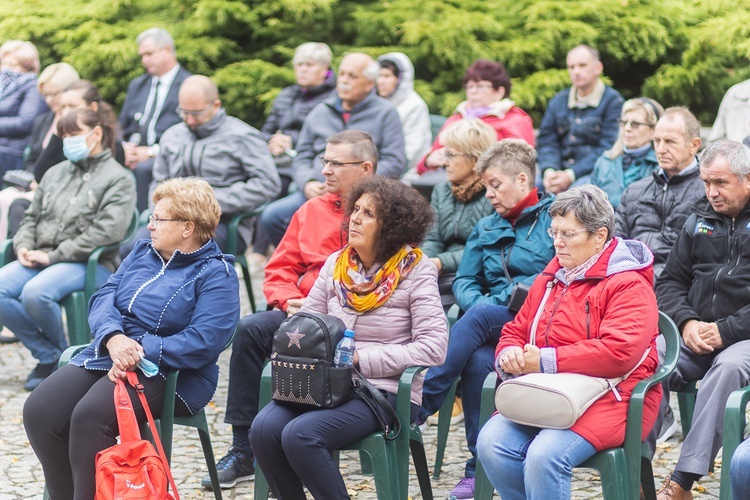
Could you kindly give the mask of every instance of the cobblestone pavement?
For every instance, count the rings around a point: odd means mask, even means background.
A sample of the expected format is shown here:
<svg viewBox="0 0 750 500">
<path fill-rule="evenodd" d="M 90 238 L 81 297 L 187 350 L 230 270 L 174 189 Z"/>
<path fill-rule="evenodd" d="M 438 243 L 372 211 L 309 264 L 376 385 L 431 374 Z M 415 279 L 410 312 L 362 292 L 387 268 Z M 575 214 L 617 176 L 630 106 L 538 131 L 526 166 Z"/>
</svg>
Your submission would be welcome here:
<svg viewBox="0 0 750 500">
<path fill-rule="evenodd" d="M 29 371 L 36 365 L 26 349 L 17 343 L 0 346 L 0 478 L 0 500 L 9 500 L 27 498 L 41 498 L 44 484 L 41 468 L 27 440 L 22 423 L 22 408 L 27 395 L 22 386 Z M 181 497 L 186 500 L 213 499 L 213 493 L 201 490 L 200 483 L 206 469 L 197 433 L 193 428 L 177 427 L 175 431 L 173 457 L 173 471 Z M 465 444 L 463 424 L 451 426 L 441 477 L 432 483 L 435 499 L 447 499 L 451 489 L 463 476 L 464 463 L 468 456 L 468 450 Z M 225 453 L 231 441 L 231 429 L 223 420 L 226 399 L 229 352 L 225 352 L 220 359 L 221 373 L 219 386 L 214 398 L 206 410 L 217 460 Z M 371 477 L 361 475 L 357 454 L 342 454 L 341 467 L 352 499 L 376 500 L 374 483 Z M 679 431 L 671 440 L 659 446 L 653 464 L 656 476 L 657 488 L 676 463 L 682 437 Z M 572 497 L 578 499 L 602 498 L 598 477 L 594 471 L 580 469 L 573 476 Z M 714 474 L 704 478 L 692 490 L 696 498 L 718 498 L 721 461 L 719 456 Z M 252 498 L 253 482 L 246 482 L 223 492 L 223 497 L 230 500 Z M 436 450 L 436 426 L 427 427 L 424 437 L 428 461 L 432 469 Z M 413 469 L 410 478 L 410 498 L 422 499 Z M 263 273 L 255 271 L 253 288 L 257 290 L 256 297 L 262 297 L 259 286 Z M 246 303 L 243 310 L 249 310 Z"/>
</svg>

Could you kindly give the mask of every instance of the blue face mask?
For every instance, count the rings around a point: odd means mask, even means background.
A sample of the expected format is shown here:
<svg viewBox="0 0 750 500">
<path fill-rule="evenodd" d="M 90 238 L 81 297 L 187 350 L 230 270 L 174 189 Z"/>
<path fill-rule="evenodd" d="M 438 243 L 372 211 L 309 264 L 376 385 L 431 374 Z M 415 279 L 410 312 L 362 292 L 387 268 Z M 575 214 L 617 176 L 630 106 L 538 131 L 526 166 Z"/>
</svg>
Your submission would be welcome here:
<svg viewBox="0 0 750 500">
<path fill-rule="evenodd" d="M 86 138 L 94 131 L 92 130 L 88 133 L 81 136 L 71 136 L 63 139 L 63 152 L 65 157 L 72 162 L 77 162 L 87 158 L 94 145 L 89 147 L 86 142 Z"/>
<path fill-rule="evenodd" d="M 159 373 L 159 369 L 157 365 L 146 358 L 142 357 L 138 364 L 138 366 L 145 375 L 150 378 L 158 374 Z"/>
</svg>

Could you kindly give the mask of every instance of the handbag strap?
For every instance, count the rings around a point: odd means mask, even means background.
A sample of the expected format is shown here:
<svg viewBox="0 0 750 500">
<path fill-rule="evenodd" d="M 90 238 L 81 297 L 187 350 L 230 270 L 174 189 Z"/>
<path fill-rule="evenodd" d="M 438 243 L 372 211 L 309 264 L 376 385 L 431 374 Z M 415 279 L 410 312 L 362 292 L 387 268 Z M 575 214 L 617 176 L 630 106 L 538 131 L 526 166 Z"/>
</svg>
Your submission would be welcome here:
<svg viewBox="0 0 750 500">
<path fill-rule="evenodd" d="M 170 466 L 166 459 L 166 454 L 163 448 L 160 437 L 146 398 L 144 386 L 139 382 L 137 373 L 134 371 L 127 371 L 128 382 L 136 391 L 142 404 L 144 410 L 146 414 L 150 430 L 153 437 L 153 440 L 167 475 L 175 500 L 180 500 L 176 485 L 172 475 Z"/>
<path fill-rule="evenodd" d="M 384 431 L 386 440 L 394 440 L 399 436 L 401 429 L 401 423 L 396 412 L 381 392 L 370 383 L 357 369 L 353 367 L 354 372 L 358 378 L 353 380 L 354 391 L 360 396 L 371 409 L 375 415 Z M 389 426 L 383 414 L 383 411 L 393 420 L 393 427 Z"/>
<path fill-rule="evenodd" d="M 545 292 L 539 305 L 533 321 L 531 327 L 530 335 L 530 339 L 529 343 L 532 345 L 536 345 L 535 342 L 538 325 L 546 303 L 551 293 L 552 289 L 556 284 L 559 281 L 555 278 L 547 283 Z"/>
</svg>

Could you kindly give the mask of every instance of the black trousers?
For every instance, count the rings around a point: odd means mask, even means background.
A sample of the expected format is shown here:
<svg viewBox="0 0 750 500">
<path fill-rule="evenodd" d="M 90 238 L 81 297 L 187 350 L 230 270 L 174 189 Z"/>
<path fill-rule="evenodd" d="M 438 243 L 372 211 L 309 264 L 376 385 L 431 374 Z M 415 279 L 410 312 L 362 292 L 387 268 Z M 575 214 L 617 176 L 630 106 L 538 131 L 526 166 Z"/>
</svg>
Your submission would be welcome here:
<svg viewBox="0 0 750 500">
<path fill-rule="evenodd" d="M 50 500 L 91 500 L 95 493 L 95 457 L 98 452 L 116 444 L 118 429 L 114 405 L 114 385 L 106 376 L 106 371 L 89 370 L 73 365 L 66 365 L 54 373 L 30 394 L 23 408 L 23 420 L 30 443 L 42 465 Z M 139 379 L 144 386 L 149 405 L 155 418 L 159 417 L 163 400 L 165 380 L 160 376 L 148 378 L 139 372 Z M 137 393 L 127 386 L 138 421 L 143 422 L 146 418 Z M 187 407 L 177 397 L 175 415 L 190 415 Z"/>
</svg>

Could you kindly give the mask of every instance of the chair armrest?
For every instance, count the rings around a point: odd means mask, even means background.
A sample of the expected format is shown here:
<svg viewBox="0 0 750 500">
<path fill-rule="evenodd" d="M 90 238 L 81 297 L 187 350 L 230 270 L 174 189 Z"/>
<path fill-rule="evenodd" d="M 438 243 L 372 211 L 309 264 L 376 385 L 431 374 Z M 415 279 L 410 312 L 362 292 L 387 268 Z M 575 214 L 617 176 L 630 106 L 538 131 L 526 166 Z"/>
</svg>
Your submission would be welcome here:
<svg viewBox="0 0 750 500">
<path fill-rule="evenodd" d="M 495 407 L 495 395 L 498 378 L 497 372 L 491 371 L 484 380 L 481 396 L 479 429 L 481 429 L 484 425 L 492 416 L 496 410 Z"/>
<path fill-rule="evenodd" d="M 77 345 L 68 347 L 61 355 L 60 359 L 58 363 L 58 368 L 67 365 L 73 357 L 86 348 L 90 344 L 84 344 L 82 345 Z"/>
<path fill-rule="evenodd" d="M 9 239 L 0 242 L 0 267 L 1 267 L 15 260 L 16 258 L 15 253 L 13 247 L 13 240 Z"/>
<path fill-rule="evenodd" d="M 240 224 L 246 219 L 260 215 L 266 205 L 262 205 L 251 211 L 241 213 L 232 217 L 228 225 L 227 240 L 227 253 L 234 255 L 236 254 L 238 239 L 238 229 Z"/>
<path fill-rule="evenodd" d="M 402 374 L 400 378 L 397 392 L 396 405 L 396 413 L 402 426 L 401 432 L 408 436 L 408 429 L 410 424 L 411 402 L 411 389 L 413 381 L 416 375 L 424 371 L 426 367 L 411 366 L 407 368 Z"/>
<path fill-rule="evenodd" d="M 452 328 L 459 318 L 461 314 L 460 308 L 457 304 L 453 304 L 449 309 L 446 314 L 448 322 L 449 328 Z"/>
<path fill-rule="evenodd" d="M 723 453 L 722 451 L 723 463 L 728 466 L 737 447 L 741 443 L 744 438 L 744 432 L 746 424 L 746 408 L 750 399 L 750 386 L 731 392 L 725 409 L 724 420 Z"/>
</svg>

